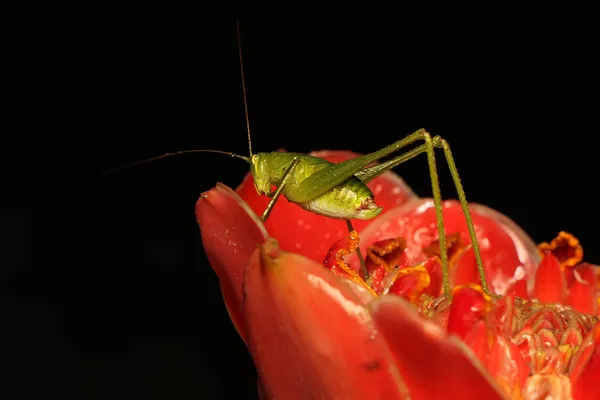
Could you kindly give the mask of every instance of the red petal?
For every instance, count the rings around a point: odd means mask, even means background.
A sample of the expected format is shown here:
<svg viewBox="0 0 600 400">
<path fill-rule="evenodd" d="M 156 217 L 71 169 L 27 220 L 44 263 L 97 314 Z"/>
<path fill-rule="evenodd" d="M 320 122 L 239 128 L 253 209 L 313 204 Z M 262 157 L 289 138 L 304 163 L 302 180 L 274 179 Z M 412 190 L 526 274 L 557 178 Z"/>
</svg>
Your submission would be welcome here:
<svg viewBox="0 0 600 400">
<path fill-rule="evenodd" d="M 573 389 L 572 391 L 574 400 L 595 400 L 600 398 L 600 386 L 598 383 L 600 376 L 600 325 L 596 325 L 583 342 L 573 361 L 571 373 L 570 377 L 573 383 Z"/>
<path fill-rule="evenodd" d="M 548 252 L 541 262 L 536 273 L 534 292 L 534 297 L 544 303 L 564 303 L 566 296 L 566 281 L 557 258 L 552 253 Z"/>
<path fill-rule="evenodd" d="M 425 261 L 424 265 L 428 272 L 430 277 L 430 283 L 429 287 L 425 291 L 425 293 L 431 296 L 436 297 L 442 294 L 442 290 L 443 282 L 442 275 L 442 271 L 440 259 L 436 256 L 432 256 Z"/>
<path fill-rule="evenodd" d="M 599 266 L 590 263 L 584 262 L 571 269 L 574 271 L 576 271 L 580 274 L 581 279 L 589 283 L 592 287 L 596 288 L 598 284 L 598 278 Z"/>
<path fill-rule="evenodd" d="M 384 296 L 372 303 L 371 312 L 379 331 L 387 340 L 391 350 L 397 360 L 399 369 L 414 400 L 427 399 L 459 399 L 474 398 L 491 400 L 504 398 L 494 382 L 469 349 L 461 341 L 454 337 L 447 337 L 441 328 L 430 321 L 423 320 L 408 302 L 396 296 Z"/>
<path fill-rule="evenodd" d="M 494 289 L 496 293 L 503 294 L 519 266 L 523 266 L 527 276 L 532 276 L 535 268 L 540 261 L 537 247 L 530 237 L 513 222 L 505 216 L 487 207 L 476 204 L 469 204 L 475 226 L 488 282 Z M 423 260 L 422 248 L 430 246 L 432 242 L 438 239 L 435 211 L 432 199 L 421 199 L 411 201 L 375 219 L 361 234 L 361 251 L 373 243 L 391 237 L 403 237 L 407 243 L 407 254 L 416 262 Z M 443 203 L 445 225 L 447 233 L 460 233 L 464 241 L 470 244 L 470 238 L 460 203 L 454 199 Z M 462 281 L 475 279 L 478 283 L 475 260 L 472 249 L 468 249 L 458 261 L 458 267 L 461 271 Z M 356 259 L 348 258 L 350 265 L 356 268 L 358 263 Z M 469 282 L 454 282 L 457 284 Z"/>
<path fill-rule="evenodd" d="M 320 263 L 333 242 L 343 238 L 349 232 L 344 221 L 325 217 L 303 210 L 298 206 L 289 202 L 282 196 L 275 206 L 265 224 L 270 236 L 276 238 L 283 250 L 301 254 Z M 392 172 L 388 171 L 368 184 L 375 195 L 375 201 L 385 209 L 380 216 L 385 214 L 388 210 L 415 197 L 411 189 L 406 185 L 402 179 Z M 267 196 L 258 195 L 254 187 L 252 176 L 248 174 L 236 190 L 257 214 L 261 215 L 270 200 Z M 310 153 L 311 155 L 324 158 L 332 162 L 340 162 L 360 155 L 347 151 L 322 151 Z M 370 221 L 353 220 L 353 225 L 359 233 Z"/>
<path fill-rule="evenodd" d="M 489 357 L 488 364 L 488 368 L 490 372 L 501 384 L 505 384 L 508 391 L 515 386 L 521 388 L 529 375 L 529 368 L 524 361 L 520 351 L 516 344 L 501 336 L 497 336 L 492 347 Z"/>
<path fill-rule="evenodd" d="M 244 307 L 248 324 L 248 344 L 267 393 L 273 398 L 286 400 L 314 398 L 365 399 L 401 399 L 405 397 L 398 376 L 383 338 L 377 333 L 368 313 L 348 282 L 332 274 L 321 265 L 301 256 L 280 251 L 274 242 L 269 241 L 262 249 L 254 254 L 246 271 Z"/>
<path fill-rule="evenodd" d="M 407 267 L 399 269 L 395 272 L 394 281 L 389 289 L 389 293 L 402 297 L 414 304 L 416 304 L 418 300 L 421 296 L 431 284 L 431 279 L 428 271 L 424 265 L 420 265 L 412 267 Z"/>
<path fill-rule="evenodd" d="M 596 294 L 597 290 L 594 281 L 594 286 L 587 281 L 583 279 L 578 271 L 573 271 L 575 279 L 568 292 L 566 303 L 572 306 L 580 312 L 592 315 L 596 315 L 597 309 L 597 303 Z"/>
<path fill-rule="evenodd" d="M 202 194 L 196 204 L 196 217 L 200 227 L 204 250 L 213 269 L 219 278 L 223 297 L 231 318 L 238 332 L 244 339 L 246 330 L 242 309 L 242 281 L 245 267 L 251 255 L 258 245 L 266 242 L 267 234 L 261 222 L 237 194 L 225 185 L 218 183 L 216 187 Z"/>
<path fill-rule="evenodd" d="M 513 341 L 519 348 L 524 361 L 530 364 L 532 363 L 532 359 L 543 349 L 543 345 L 539 337 L 535 334 L 530 326 L 526 326 L 516 335 L 514 336 Z"/>
<path fill-rule="evenodd" d="M 527 287 L 527 281 L 524 277 L 523 279 L 518 279 L 514 281 L 508 286 L 505 296 L 512 296 L 519 297 L 523 299 L 529 299 Z"/>
<path fill-rule="evenodd" d="M 480 361 L 485 365 L 487 365 L 487 359 L 489 355 L 490 348 L 489 344 L 490 340 L 489 331 L 486 326 L 484 321 L 478 321 L 466 336 L 464 340 L 465 344 L 469 347 Z"/>
<path fill-rule="evenodd" d="M 515 298 L 511 295 L 506 295 L 500 299 L 497 300 L 493 307 L 487 315 L 488 326 L 493 335 L 498 336 L 511 336 L 513 332 L 513 325 L 515 318 Z"/>
<path fill-rule="evenodd" d="M 448 333 L 454 334 L 464 340 L 469 333 L 479 321 L 483 319 L 490 306 L 490 300 L 488 296 L 483 293 L 481 289 L 478 290 L 471 287 L 462 287 L 456 289 L 453 295 L 452 303 L 450 307 L 450 311 L 447 328 Z"/>
</svg>

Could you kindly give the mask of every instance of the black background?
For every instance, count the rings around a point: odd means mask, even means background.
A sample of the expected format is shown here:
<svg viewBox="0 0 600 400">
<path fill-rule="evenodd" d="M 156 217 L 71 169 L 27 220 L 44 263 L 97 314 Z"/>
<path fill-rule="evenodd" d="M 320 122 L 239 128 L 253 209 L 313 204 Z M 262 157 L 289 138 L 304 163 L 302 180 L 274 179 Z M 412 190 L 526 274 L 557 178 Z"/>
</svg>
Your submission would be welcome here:
<svg viewBox="0 0 600 400">
<path fill-rule="evenodd" d="M 100 171 L 165 152 L 195 148 L 213 148 L 247 154 L 234 18 L 240 19 L 254 149 L 259 152 L 281 148 L 302 152 L 327 148 L 371 152 L 423 126 L 451 142 L 470 201 L 486 204 L 511 217 L 538 242 L 552 239 L 559 230 L 571 231 L 582 240 L 588 262 L 599 262 L 597 188 L 597 97 L 594 25 L 586 20 L 591 11 L 561 4 L 539 7 L 523 2 L 379 3 L 357 2 L 250 2 L 235 6 L 184 2 L 106 0 L 67 5 L 30 1 L 2 2 L 0 17 L 1 73 L 0 96 L 1 194 L 0 311 L 3 336 L 0 360 L 9 370 L 3 390 L 18 389 L 18 399 L 46 393 L 90 399 L 119 398 L 191 399 L 254 398 L 256 372 L 225 311 L 216 279 L 203 254 L 193 210 L 198 195 L 220 181 L 234 187 L 248 169 L 244 163 L 219 156 L 184 156 L 98 178 Z M 418 194 L 430 194 L 424 158 L 396 169 Z M 443 194 L 454 198 L 449 173 L 441 174 Z"/>
</svg>

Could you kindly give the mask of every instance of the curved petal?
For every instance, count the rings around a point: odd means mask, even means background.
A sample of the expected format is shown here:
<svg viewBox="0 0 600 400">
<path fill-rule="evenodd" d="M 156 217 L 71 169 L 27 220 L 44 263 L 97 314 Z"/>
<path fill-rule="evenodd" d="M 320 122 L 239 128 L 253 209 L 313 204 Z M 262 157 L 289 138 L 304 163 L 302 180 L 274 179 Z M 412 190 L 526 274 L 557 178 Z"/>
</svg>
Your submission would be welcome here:
<svg viewBox="0 0 600 400">
<path fill-rule="evenodd" d="M 540 264 L 536 273 L 534 291 L 534 297 L 540 301 L 546 303 L 564 303 L 567 293 L 567 287 L 566 280 L 562 271 L 559 261 L 551 252 L 547 252 Z"/>
<path fill-rule="evenodd" d="M 512 281 L 516 271 L 520 267 L 524 269 L 527 276 L 534 276 L 533 272 L 539 261 L 537 246 L 529 236 L 512 221 L 505 216 L 485 206 L 471 203 L 470 208 L 488 281 L 496 293 L 504 294 Z M 364 252 L 367 247 L 383 239 L 402 237 L 406 240 L 407 247 L 406 251 L 413 262 L 421 262 L 425 257 L 421 249 L 430 245 L 438 239 L 435 211 L 432 198 L 414 200 L 392 210 L 374 220 L 367 228 L 362 231 L 360 248 Z M 470 237 L 460 203 L 454 199 L 443 202 L 445 228 L 448 234 L 459 233 L 466 243 L 470 245 Z M 464 284 L 479 281 L 473 250 L 469 248 L 459 259 L 454 274 L 454 284 Z M 348 263 L 354 268 L 358 268 L 357 257 L 348 257 Z"/>
<path fill-rule="evenodd" d="M 375 329 L 368 313 L 348 282 L 332 274 L 321 265 L 301 256 L 280 251 L 274 240 L 270 240 L 253 255 L 246 271 L 244 287 L 245 297 L 244 307 L 248 324 L 248 344 L 266 391 L 271 398 L 291 400 L 312 398 L 343 399 L 405 399 L 401 383 L 392 362 L 386 345 Z"/>
<path fill-rule="evenodd" d="M 568 272 L 572 272 L 569 275 L 573 277 L 572 281 L 570 285 L 567 298 L 566 303 L 581 312 L 592 315 L 596 315 L 598 311 L 598 276 L 597 278 L 598 266 L 584 262 L 575 267 L 565 271 L 566 276 Z"/>
<path fill-rule="evenodd" d="M 411 394 L 412 400 L 439 399 L 463 399 L 472 398 L 492 400 L 506 399 L 500 390 L 470 350 L 457 337 L 449 336 L 437 325 L 420 317 L 411 304 L 396 296 L 384 296 L 371 304 L 371 314 L 381 335 L 387 339 L 389 347 L 397 361 L 398 368 Z"/>
<path fill-rule="evenodd" d="M 270 236 L 278 240 L 281 249 L 303 255 L 321 263 L 332 243 L 345 237 L 348 231 L 344 221 L 321 216 L 307 211 L 288 201 L 282 196 L 278 201 L 265 224 Z M 400 177 L 389 171 L 367 184 L 374 193 L 376 202 L 384 208 L 382 215 L 387 211 L 415 197 L 412 191 Z M 261 215 L 270 201 L 269 197 L 259 195 L 255 190 L 251 174 L 247 174 L 243 181 L 236 190 L 239 194 L 250 206 L 256 214 Z M 320 157 L 332 162 L 339 162 L 359 156 L 359 154 L 347 151 L 321 151 L 308 154 Z M 371 221 L 354 220 L 353 225 L 358 232 L 368 225 Z"/>
<path fill-rule="evenodd" d="M 600 325 L 596 325 L 590 332 L 581 345 L 578 352 L 575 357 L 572 364 L 571 377 L 573 384 L 573 400 L 590 400 L 600 398 L 600 385 L 597 383 L 600 376 Z"/>
<path fill-rule="evenodd" d="M 268 236 L 264 227 L 258 218 L 235 192 L 225 185 L 218 183 L 216 187 L 202 194 L 196 204 L 195 212 L 200 228 L 204 250 L 213 269 L 219 278 L 223 297 L 231 318 L 239 334 L 245 339 L 246 328 L 242 310 L 242 284 L 244 269 L 251 255 L 259 245 L 265 242 Z"/>
</svg>

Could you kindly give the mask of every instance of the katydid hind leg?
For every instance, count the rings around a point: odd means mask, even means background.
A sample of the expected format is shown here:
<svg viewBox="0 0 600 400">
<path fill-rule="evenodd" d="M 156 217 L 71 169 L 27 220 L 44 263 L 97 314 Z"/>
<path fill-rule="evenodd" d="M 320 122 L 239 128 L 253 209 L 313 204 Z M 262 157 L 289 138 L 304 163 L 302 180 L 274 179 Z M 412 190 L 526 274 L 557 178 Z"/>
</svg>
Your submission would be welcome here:
<svg viewBox="0 0 600 400">
<path fill-rule="evenodd" d="M 426 145 L 422 145 L 414 149 L 392 159 L 377 165 L 370 167 L 364 169 L 356 173 L 355 176 L 365 183 L 367 183 L 389 170 L 413 158 L 422 153 L 426 152 Z"/>
<path fill-rule="evenodd" d="M 441 138 L 436 136 L 433 140 L 427 131 L 416 131 L 419 137 L 415 140 L 422 139 L 425 143 L 409 151 L 383 163 L 372 167 L 365 168 L 354 175 L 366 183 L 385 172 L 417 156 L 422 153 L 427 153 L 429 171 L 434 201 L 440 246 L 440 256 L 442 267 L 444 294 L 450 298 L 451 292 L 449 281 L 449 272 L 445 230 L 442 207 L 442 201 L 436 164 L 434 143 L 438 143 Z"/>
<path fill-rule="evenodd" d="M 365 168 L 366 166 L 379 159 L 389 155 L 423 138 L 424 133 L 428 135 L 424 130 L 418 130 L 412 134 L 380 150 L 336 164 L 332 164 L 316 172 L 297 185 L 286 190 L 286 197 L 291 201 L 297 203 L 302 203 L 307 202 L 331 190 Z"/>
<path fill-rule="evenodd" d="M 444 291 L 447 296 L 450 292 L 447 253 L 445 238 L 445 231 L 443 218 L 441 192 L 439 187 L 439 183 L 434 152 L 434 148 L 441 148 L 444 153 L 459 199 L 467 225 L 482 287 L 487 294 L 491 294 L 486 280 L 479 246 L 472 218 L 462 183 L 448 142 L 439 136 L 432 137 L 424 130 L 421 134 L 425 144 L 385 162 L 359 171 L 355 176 L 367 183 L 388 170 L 397 166 L 413 158 L 422 153 L 426 152 L 428 156 L 428 162 L 430 174 L 440 241 L 440 255 L 445 284 Z"/>
<path fill-rule="evenodd" d="M 432 189 L 433 198 L 438 230 L 438 234 L 440 250 L 440 256 L 442 267 L 443 290 L 444 294 L 447 298 L 451 298 L 451 291 L 449 279 L 449 270 L 447 248 L 445 227 L 443 217 L 442 200 L 436 163 L 433 142 L 430 135 L 425 131 L 422 138 L 425 142 L 428 165 Z"/>
<path fill-rule="evenodd" d="M 476 234 L 474 225 L 462 183 L 449 145 L 447 141 L 437 136 L 434 140 L 434 146 L 443 149 L 446 160 L 456 189 L 466 222 L 468 229 L 474 254 L 479 275 L 480 275 L 481 286 L 485 293 L 491 295 L 486 279 L 479 245 Z"/>
</svg>

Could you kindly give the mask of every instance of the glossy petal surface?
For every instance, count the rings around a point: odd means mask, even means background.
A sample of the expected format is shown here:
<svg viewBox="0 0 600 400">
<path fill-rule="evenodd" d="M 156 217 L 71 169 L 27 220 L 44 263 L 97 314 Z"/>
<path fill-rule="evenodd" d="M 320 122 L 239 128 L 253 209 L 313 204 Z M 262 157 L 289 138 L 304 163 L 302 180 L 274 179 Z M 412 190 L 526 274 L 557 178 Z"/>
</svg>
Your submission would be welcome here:
<svg viewBox="0 0 600 400">
<path fill-rule="evenodd" d="M 504 398 L 487 372 L 464 344 L 455 337 L 449 336 L 437 325 L 429 321 L 424 321 L 416 312 L 411 304 L 396 296 L 385 296 L 371 304 L 371 313 L 378 329 L 383 337 L 385 337 L 391 350 L 397 361 L 398 368 L 411 394 L 412 400 L 447 399 L 478 399 L 499 400 Z"/>
<path fill-rule="evenodd" d="M 597 325 L 589 334 L 581 345 L 578 356 L 574 361 L 575 368 L 571 376 L 573 383 L 573 396 L 574 400 L 585 400 L 600 399 L 600 325 Z"/>
<path fill-rule="evenodd" d="M 332 243 L 343 238 L 348 232 L 345 221 L 325 217 L 303 210 L 298 206 L 289 202 L 282 196 L 277 202 L 265 224 L 270 236 L 277 239 L 282 250 L 293 252 L 306 256 L 318 262 L 322 261 Z M 404 203 L 415 196 L 411 190 L 402 179 L 392 172 L 388 171 L 368 184 L 374 194 L 377 204 L 385 208 L 379 217 L 396 206 Z M 267 196 L 262 196 L 257 193 L 254 187 L 252 176 L 248 173 L 242 183 L 236 190 L 243 199 L 247 202 L 257 215 L 262 215 L 270 200 Z M 347 151 L 320 151 L 309 153 L 311 155 L 323 158 L 336 163 L 359 156 L 359 154 Z M 353 220 L 354 228 L 359 232 L 372 221 Z"/>
<path fill-rule="evenodd" d="M 546 303 L 564 303 L 567 293 L 567 287 L 566 280 L 561 269 L 559 261 L 552 253 L 548 252 L 540 264 L 536 272 L 536 276 L 534 290 L 534 297 L 540 301 Z"/>
<path fill-rule="evenodd" d="M 497 293 L 502 294 L 506 291 L 518 267 L 522 266 L 526 273 L 533 271 L 539 260 L 539 255 L 535 244 L 528 235 L 507 217 L 489 208 L 478 204 L 471 204 L 470 207 L 488 281 Z M 424 260 L 423 248 L 430 246 L 438 237 L 433 199 L 418 199 L 409 202 L 390 211 L 385 215 L 377 218 L 365 229 L 361 232 L 361 242 L 360 247 L 363 252 L 371 244 L 384 239 L 401 237 L 406 240 L 408 257 L 415 263 Z M 465 219 L 459 201 L 450 200 L 443 203 L 444 218 L 447 234 L 460 233 L 462 238 L 467 244 L 471 243 Z M 471 282 L 479 282 L 473 250 L 469 248 L 459 259 L 454 272 L 454 284 L 463 284 Z M 356 257 L 349 258 L 350 265 L 354 268 L 358 268 Z"/>
<path fill-rule="evenodd" d="M 404 398 L 399 380 L 397 376 L 385 342 L 375 329 L 369 314 L 348 282 L 332 274 L 321 265 L 301 256 L 280 251 L 275 242 L 269 241 L 262 249 L 254 254 L 246 272 L 245 285 L 245 311 L 248 324 L 248 344 L 263 383 L 270 397 L 278 399 L 398 399 Z"/>
<path fill-rule="evenodd" d="M 233 322 L 243 339 L 246 332 L 242 309 L 242 284 L 245 268 L 251 255 L 259 245 L 265 242 L 267 238 L 267 234 L 262 224 L 256 216 L 236 193 L 225 185 L 219 184 L 214 188 L 202 194 L 196 204 L 196 217 L 199 224 L 205 252 L 212 267 L 219 279 L 224 300 Z"/>
</svg>

